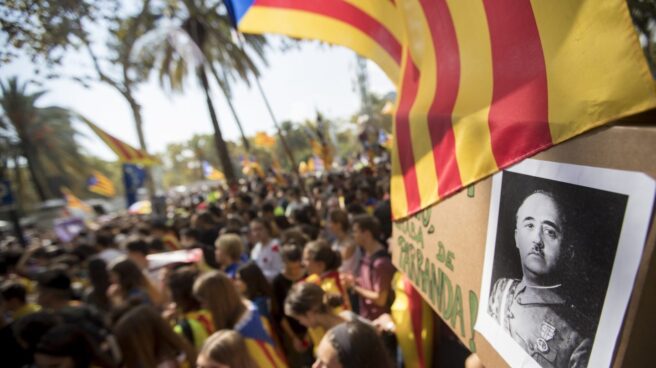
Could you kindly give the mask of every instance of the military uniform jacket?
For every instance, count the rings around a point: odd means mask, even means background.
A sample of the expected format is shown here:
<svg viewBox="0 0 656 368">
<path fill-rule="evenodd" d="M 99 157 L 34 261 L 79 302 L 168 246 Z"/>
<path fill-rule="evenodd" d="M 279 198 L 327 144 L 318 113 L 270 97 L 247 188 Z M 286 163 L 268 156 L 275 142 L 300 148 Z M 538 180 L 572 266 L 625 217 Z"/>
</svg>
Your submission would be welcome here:
<svg viewBox="0 0 656 368">
<path fill-rule="evenodd" d="M 575 323 L 571 321 L 586 321 L 585 317 L 572 306 L 568 305 L 559 292 L 562 287 L 544 288 L 529 287 L 521 280 L 501 278 L 495 284 L 490 298 L 488 312 L 537 363 L 544 367 L 586 367 L 592 345 L 592 340 L 581 333 L 583 329 L 577 327 L 581 323 Z"/>
</svg>

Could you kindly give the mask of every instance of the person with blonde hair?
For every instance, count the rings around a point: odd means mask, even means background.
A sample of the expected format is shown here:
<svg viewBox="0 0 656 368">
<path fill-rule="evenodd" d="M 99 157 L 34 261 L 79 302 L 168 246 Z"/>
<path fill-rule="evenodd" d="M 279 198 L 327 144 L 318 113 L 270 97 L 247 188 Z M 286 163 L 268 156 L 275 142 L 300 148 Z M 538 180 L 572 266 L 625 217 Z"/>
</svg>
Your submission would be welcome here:
<svg viewBox="0 0 656 368">
<path fill-rule="evenodd" d="M 215 242 L 215 258 L 217 262 L 221 267 L 221 270 L 226 273 L 229 277 L 234 279 L 240 264 L 240 260 L 244 249 L 242 241 L 238 235 L 229 233 L 231 234 L 222 234 Z"/>
<path fill-rule="evenodd" d="M 215 333 L 208 338 L 199 353 L 196 364 L 196 368 L 257 368 L 257 364 L 250 356 L 243 337 L 237 332 L 230 330 L 222 330 Z"/>
<path fill-rule="evenodd" d="M 195 297 L 201 302 L 202 306 L 210 312 L 213 318 L 215 331 L 226 329 L 232 329 L 239 333 L 244 339 L 248 350 L 258 366 L 263 367 L 286 367 L 285 361 L 281 353 L 275 349 L 271 331 L 266 320 L 261 317 L 255 305 L 246 299 L 242 299 L 233 282 L 226 274 L 220 271 L 213 271 L 202 275 L 195 281 L 193 290 Z"/>
</svg>

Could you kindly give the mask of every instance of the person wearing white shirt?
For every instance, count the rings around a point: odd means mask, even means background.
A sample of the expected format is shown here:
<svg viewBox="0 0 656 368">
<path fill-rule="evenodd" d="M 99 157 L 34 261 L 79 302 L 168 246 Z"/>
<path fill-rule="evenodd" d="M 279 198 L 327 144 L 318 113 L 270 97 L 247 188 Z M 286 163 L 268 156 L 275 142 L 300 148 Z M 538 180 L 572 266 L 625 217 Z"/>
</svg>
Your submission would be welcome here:
<svg viewBox="0 0 656 368">
<path fill-rule="evenodd" d="M 274 277 L 281 272 L 283 268 L 283 262 L 280 253 L 280 245 L 279 240 L 271 237 L 271 224 L 261 218 L 257 218 L 250 222 L 250 229 L 252 238 L 256 243 L 251 253 L 251 258 L 260 268 L 269 282 L 271 283 Z"/>
</svg>

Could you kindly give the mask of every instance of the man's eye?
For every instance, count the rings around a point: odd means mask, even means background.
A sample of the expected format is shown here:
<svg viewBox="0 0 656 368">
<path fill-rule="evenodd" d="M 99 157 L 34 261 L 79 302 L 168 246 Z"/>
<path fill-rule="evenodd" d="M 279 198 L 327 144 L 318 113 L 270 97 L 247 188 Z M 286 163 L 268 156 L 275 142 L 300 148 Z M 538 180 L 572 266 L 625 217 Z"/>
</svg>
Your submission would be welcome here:
<svg viewBox="0 0 656 368">
<path fill-rule="evenodd" d="M 556 239 L 558 235 L 558 233 L 553 229 L 549 228 L 545 228 L 543 231 L 545 235 L 549 237 L 551 239 Z"/>
<path fill-rule="evenodd" d="M 525 228 L 532 229 L 535 227 L 533 223 L 526 223 L 525 226 Z"/>
</svg>

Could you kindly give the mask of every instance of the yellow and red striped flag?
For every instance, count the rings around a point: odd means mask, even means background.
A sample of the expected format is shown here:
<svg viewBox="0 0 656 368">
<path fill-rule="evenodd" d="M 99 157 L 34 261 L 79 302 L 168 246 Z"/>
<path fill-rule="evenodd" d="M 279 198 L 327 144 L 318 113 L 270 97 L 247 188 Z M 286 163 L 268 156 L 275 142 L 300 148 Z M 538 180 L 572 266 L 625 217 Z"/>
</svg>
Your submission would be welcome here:
<svg viewBox="0 0 656 368">
<path fill-rule="evenodd" d="M 139 164 L 147 166 L 156 164 L 158 160 L 154 157 L 139 149 L 135 148 L 113 136 L 97 126 L 87 119 L 83 117 L 80 117 L 105 144 L 117 155 L 120 162 L 125 163 Z"/>
<path fill-rule="evenodd" d="M 93 171 L 91 176 L 87 182 L 87 186 L 88 190 L 94 193 L 107 197 L 111 197 L 115 196 L 115 188 L 111 180 L 104 175 L 98 171 Z"/>
<path fill-rule="evenodd" d="M 458 190 L 536 153 L 610 121 L 656 107 L 656 89 L 631 21 L 625 0 L 493 0 L 473 1 L 451 0 L 323 0 L 233 0 L 226 3 L 240 31 L 257 33 L 274 32 L 304 38 L 313 38 L 349 47 L 377 63 L 397 85 L 398 99 L 394 115 L 391 193 L 393 218 L 399 219 L 424 209 Z"/>
</svg>

